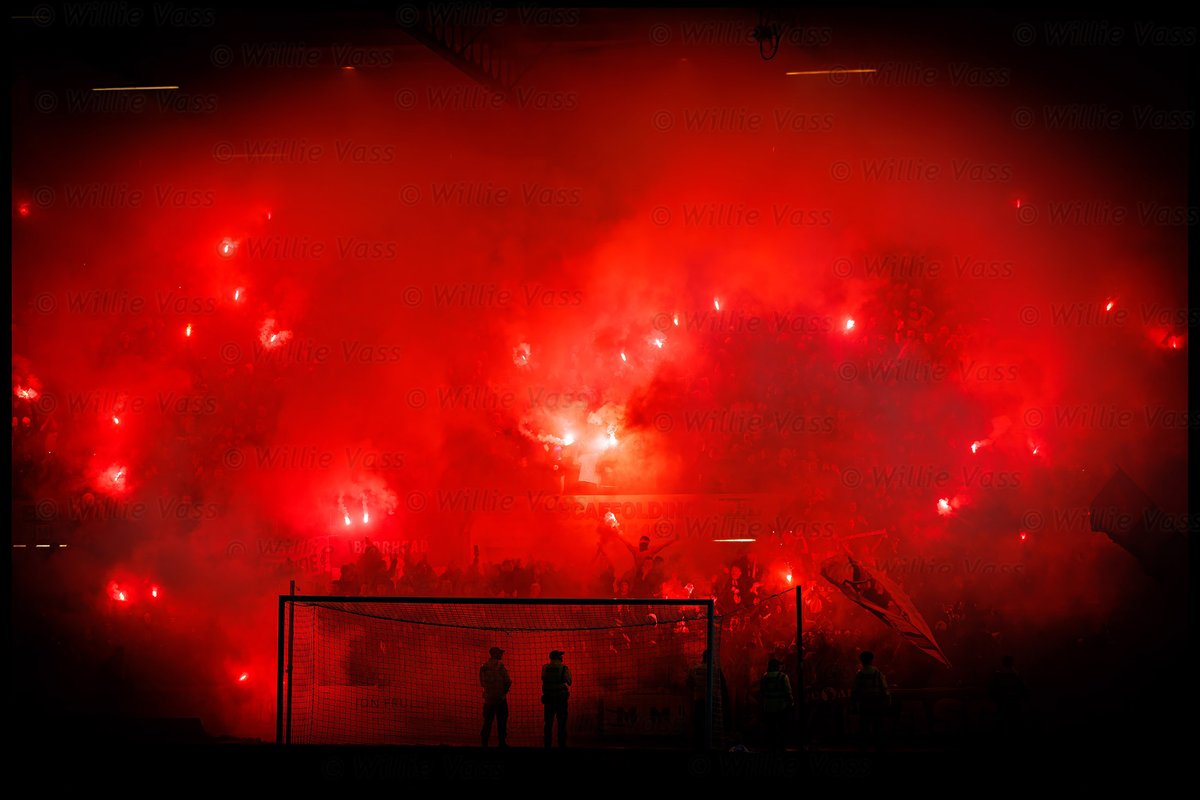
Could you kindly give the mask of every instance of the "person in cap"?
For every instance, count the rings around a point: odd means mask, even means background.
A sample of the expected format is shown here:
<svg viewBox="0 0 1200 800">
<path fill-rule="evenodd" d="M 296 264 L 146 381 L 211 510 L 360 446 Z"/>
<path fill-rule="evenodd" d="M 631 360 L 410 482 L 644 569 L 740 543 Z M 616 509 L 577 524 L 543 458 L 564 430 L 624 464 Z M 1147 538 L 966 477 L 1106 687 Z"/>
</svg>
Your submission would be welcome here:
<svg viewBox="0 0 1200 800">
<path fill-rule="evenodd" d="M 572 679 L 570 671 L 563 661 L 564 651 L 554 650 L 549 653 L 549 663 L 543 666 L 541 675 L 542 683 L 542 702 L 544 706 L 544 747 L 550 749 L 556 719 L 558 726 L 558 747 L 566 747 L 567 729 L 568 701 Z"/>
<path fill-rule="evenodd" d="M 494 719 L 497 724 L 499 747 L 507 747 L 506 739 L 508 712 L 507 695 L 511 688 L 512 681 L 506 668 L 501 659 L 505 651 L 498 647 L 494 646 L 489 649 L 489 659 L 480 667 L 479 678 L 483 691 L 484 706 L 483 711 L 484 720 L 481 732 L 481 745 L 487 748 Z"/>
</svg>

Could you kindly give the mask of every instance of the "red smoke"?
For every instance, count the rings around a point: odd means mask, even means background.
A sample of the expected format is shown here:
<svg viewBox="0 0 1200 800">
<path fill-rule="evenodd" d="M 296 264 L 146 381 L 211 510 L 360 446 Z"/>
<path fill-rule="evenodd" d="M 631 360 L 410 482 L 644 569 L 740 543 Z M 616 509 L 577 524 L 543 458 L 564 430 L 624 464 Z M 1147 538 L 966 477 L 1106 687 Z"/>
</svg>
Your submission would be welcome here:
<svg viewBox="0 0 1200 800">
<path fill-rule="evenodd" d="M 13 257 L 14 542 L 69 543 L 50 560 L 14 559 L 17 598 L 53 598 L 47 611 L 92 662 L 127 645 L 131 672 L 150 687 L 189 685 L 189 692 L 155 695 L 155 713 L 202 716 L 212 731 L 272 735 L 277 597 L 294 578 L 302 592 L 325 593 L 366 536 L 397 553 L 405 542 L 437 567 L 511 558 L 542 559 L 560 566 L 562 595 L 592 594 L 602 499 L 575 503 L 574 496 L 617 493 L 633 516 L 619 519 L 629 538 L 683 536 L 668 555 L 668 595 L 703 595 L 733 557 L 752 550 L 768 565 L 769 591 L 820 581 L 812 564 L 844 547 L 879 561 L 926 611 L 969 594 L 996 607 L 1007 632 L 1090 628 L 1147 586 L 1135 563 L 1088 529 L 1080 510 L 1118 462 L 1171 511 L 1186 511 L 1186 226 L 1153 223 L 1155 209 L 1185 206 L 1184 136 L 1013 126 L 1014 109 L 1069 102 L 1015 67 L 1004 86 L 967 88 L 951 78 L 972 56 L 949 44 L 942 53 L 841 28 L 828 49 L 792 49 L 765 63 L 753 48 L 652 44 L 635 17 L 631 46 L 594 54 L 581 42 L 539 64 L 507 104 L 474 103 L 477 87 L 406 39 L 390 69 L 336 65 L 198 76 L 185 92 L 215 99 L 214 113 L 182 114 L 154 103 L 143 113 L 31 113 L 14 138 L 14 196 L 50 198 L 15 205 Z M 785 76 L 785 70 L 879 64 L 871 75 Z M 769 523 L 747 537 L 732 503 L 743 496 Z M 821 612 L 838 624 L 859 614 L 829 595 Z M 897 66 L 922 62 L 938 76 L 915 84 Z M 623 573 L 630 557 L 612 544 L 602 552 Z"/>
</svg>

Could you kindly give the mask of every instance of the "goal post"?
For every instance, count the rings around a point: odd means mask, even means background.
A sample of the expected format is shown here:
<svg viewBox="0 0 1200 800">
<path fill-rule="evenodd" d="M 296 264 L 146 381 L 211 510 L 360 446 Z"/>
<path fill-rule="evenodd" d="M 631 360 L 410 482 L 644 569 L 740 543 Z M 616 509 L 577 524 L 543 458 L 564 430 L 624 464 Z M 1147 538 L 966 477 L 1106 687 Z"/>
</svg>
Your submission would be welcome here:
<svg viewBox="0 0 1200 800">
<path fill-rule="evenodd" d="M 563 651 L 572 676 L 567 718 L 568 746 L 709 747 L 719 742 L 722 729 L 724 679 L 720 671 L 720 628 L 712 600 L 351 597 L 280 595 L 279 603 L 276 741 L 282 744 L 445 745 L 480 746 L 484 714 L 480 670 L 493 646 L 505 650 L 502 660 L 513 683 L 507 698 L 509 746 L 543 746 L 542 668 L 552 650 Z"/>
</svg>

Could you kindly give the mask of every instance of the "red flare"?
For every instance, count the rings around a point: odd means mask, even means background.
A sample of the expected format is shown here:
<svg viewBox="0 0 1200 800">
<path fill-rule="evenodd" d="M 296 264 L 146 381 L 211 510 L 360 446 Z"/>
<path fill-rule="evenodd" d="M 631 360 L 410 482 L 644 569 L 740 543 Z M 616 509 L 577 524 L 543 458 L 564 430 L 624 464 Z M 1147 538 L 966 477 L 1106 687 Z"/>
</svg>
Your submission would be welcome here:
<svg viewBox="0 0 1200 800">
<path fill-rule="evenodd" d="M 277 330 L 277 325 L 276 320 L 272 318 L 268 318 L 263 321 L 259 329 L 259 336 L 260 342 L 265 349 L 275 349 L 292 338 L 292 332 L 288 330 Z"/>
<path fill-rule="evenodd" d="M 120 465 L 112 465 L 105 473 L 105 478 L 110 487 L 119 491 L 126 489 L 126 482 L 127 472 L 125 467 Z"/>
</svg>

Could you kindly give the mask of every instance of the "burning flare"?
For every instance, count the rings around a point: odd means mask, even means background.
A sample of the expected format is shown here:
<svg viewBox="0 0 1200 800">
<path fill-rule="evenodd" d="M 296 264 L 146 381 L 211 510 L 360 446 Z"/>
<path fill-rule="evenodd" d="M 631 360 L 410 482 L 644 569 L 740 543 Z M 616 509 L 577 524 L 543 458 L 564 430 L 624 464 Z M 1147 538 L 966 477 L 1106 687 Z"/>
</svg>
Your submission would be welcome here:
<svg viewBox="0 0 1200 800">
<path fill-rule="evenodd" d="M 277 324 L 275 318 L 267 318 L 262 323 L 259 330 L 259 334 L 260 342 L 265 349 L 273 349 L 281 345 L 292 338 L 292 332 L 289 330 L 276 330 Z"/>
</svg>

